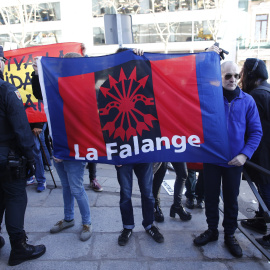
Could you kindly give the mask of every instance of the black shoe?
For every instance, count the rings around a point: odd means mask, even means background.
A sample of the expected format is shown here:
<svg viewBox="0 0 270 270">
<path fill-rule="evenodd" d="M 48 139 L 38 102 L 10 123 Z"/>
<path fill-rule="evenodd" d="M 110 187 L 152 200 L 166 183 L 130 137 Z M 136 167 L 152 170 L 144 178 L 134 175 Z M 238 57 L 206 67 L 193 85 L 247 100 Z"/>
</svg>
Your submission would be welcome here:
<svg viewBox="0 0 270 270">
<path fill-rule="evenodd" d="M 1 235 L 0 237 L 0 249 L 5 245 L 5 241 L 3 237 Z"/>
<path fill-rule="evenodd" d="M 170 217 L 171 217 L 175 218 L 175 214 L 178 214 L 180 218 L 182 221 L 186 221 L 191 220 L 192 216 L 189 212 L 186 211 L 182 205 L 175 207 L 177 206 L 172 205 L 170 211 Z"/>
<path fill-rule="evenodd" d="M 203 209 L 205 208 L 205 204 L 203 200 L 197 200 L 196 208 Z"/>
<path fill-rule="evenodd" d="M 258 219 L 256 215 L 253 219 L 242 220 L 241 223 L 242 226 L 249 229 L 257 232 L 261 234 L 266 234 L 267 232 L 267 227 L 266 223 L 263 218 Z"/>
<path fill-rule="evenodd" d="M 125 246 L 128 242 L 129 239 L 132 234 L 132 229 L 128 229 L 124 228 L 121 232 L 120 236 L 118 238 L 118 244 L 121 246 Z"/>
<path fill-rule="evenodd" d="M 151 225 L 153 226 L 149 229 L 145 231 L 158 243 L 160 243 L 164 242 L 164 238 L 162 234 L 160 233 L 158 228 L 153 225 Z"/>
<path fill-rule="evenodd" d="M 154 211 L 154 218 L 156 222 L 164 222 L 164 216 L 160 207 L 159 200 L 155 200 Z"/>
<path fill-rule="evenodd" d="M 266 249 L 270 249 L 270 234 L 265 236 L 264 236 L 261 238 L 256 238 L 255 240 Z"/>
<path fill-rule="evenodd" d="M 193 240 L 194 244 L 197 246 L 203 246 L 210 242 L 218 240 L 219 234 L 218 230 L 212 230 L 208 229 Z"/>
<path fill-rule="evenodd" d="M 14 243 L 11 243 L 12 249 L 10 253 L 9 261 L 8 263 L 10 266 L 14 266 L 19 264 L 25 261 L 34 259 L 38 258 L 44 254 L 47 248 L 43 245 L 39 245 L 35 246 L 27 244 L 26 241 L 27 238 L 23 239 L 21 239 L 21 240 Z"/>
<path fill-rule="evenodd" d="M 194 209 L 194 199 L 188 198 L 187 197 L 185 204 L 186 207 L 190 209 Z"/>
<path fill-rule="evenodd" d="M 242 254 L 242 249 L 239 244 L 234 235 L 225 235 L 224 240 L 224 242 L 228 249 L 230 253 L 234 256 L 238 258 L 242 257 L 243 253 Z"/>
</svg>

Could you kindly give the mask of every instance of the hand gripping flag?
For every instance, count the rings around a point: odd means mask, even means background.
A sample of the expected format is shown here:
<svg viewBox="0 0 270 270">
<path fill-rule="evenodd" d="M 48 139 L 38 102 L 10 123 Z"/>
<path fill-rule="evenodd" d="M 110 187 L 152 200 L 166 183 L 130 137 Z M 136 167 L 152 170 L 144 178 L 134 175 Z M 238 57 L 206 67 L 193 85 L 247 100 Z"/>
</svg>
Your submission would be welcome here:
<svg viewBox="0 0 270 270">
<path fill-rule="evenodd" d="M 65 53 L 70 52 L 76 52 L 81 53 L 81 43 L 72 42 L 66 43 L 60 43 L 48 45 L 30 47 L 13 50 L 5 51 L 5 56 L 8 60 L 4 72 L 4 80 L 14 85 L 19 90 L 29 122 L 31 123 L 38 122 L 47 122 L 46 115 L 44 111 L 43 101 L 35 98 L 32 91 L 31 78 L 31 73 L 34 71 L 32 65 L 35 57 L 39 56 L 62 57 Z"/>
<path fill-rule="evenodd" d="M 54 148 L 54 155 L 59 159 L 116 164 L 138 163 L 159 161 L 227 163 L 229 155 L 219 57 L 216 53 L 212 52 L 193 54 L 158 54 L 146 53 L 142 56 L 135 55 L 130 49 L 123 52 L 106 56 L 85 58 L 54 58 L 42 57 L 38 63 L 40 80 L 44 99 L 45 110 L 50 124 Z"/>
</svg>

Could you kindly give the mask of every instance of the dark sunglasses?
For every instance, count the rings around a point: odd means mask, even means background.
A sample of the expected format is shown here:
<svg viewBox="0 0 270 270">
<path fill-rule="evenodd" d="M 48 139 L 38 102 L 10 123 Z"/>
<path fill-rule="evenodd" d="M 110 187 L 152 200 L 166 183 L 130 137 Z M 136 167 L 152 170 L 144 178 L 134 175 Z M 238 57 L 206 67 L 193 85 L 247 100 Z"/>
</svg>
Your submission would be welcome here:
<svg viewBox="0 0 270 270">
<path fill-rule="evenodd" d="M 1 57 L 0 60 L 4 62 L 4 63 L 8 60 L 4 57 Z"/>
<path fill-rule="evenodd" d="M 224 76 L 225 80 L 229 80 L 230 79 L 234 76 L 235 79 L 239 79 L 240 77 L 240 75 L 238 74 L 233 74 L 235 75 L 229 74 L 227 74 Z"/>
</svg>

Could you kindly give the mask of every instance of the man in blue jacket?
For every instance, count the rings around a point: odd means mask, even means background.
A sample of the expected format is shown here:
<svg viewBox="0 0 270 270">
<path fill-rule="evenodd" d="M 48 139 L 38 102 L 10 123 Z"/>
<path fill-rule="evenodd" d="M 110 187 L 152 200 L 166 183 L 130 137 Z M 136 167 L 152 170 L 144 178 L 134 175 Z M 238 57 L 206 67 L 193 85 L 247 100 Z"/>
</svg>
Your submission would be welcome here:
<svg viewBox="0 0 270 270">
<path fill-rule="evenodd" d="M 225 245 L 233 256 L 238 257 L 242 257 L 242 250 L 234 235 L 237 226 L 238 204 L 237 200 L 239 193 L 241 175 L 243 166 L 247 159 L 250 159 L 260 142 L 262 135 L 262 130 L 258 111 L 255 102 L 251 96 L 243 92 L 237 85 L 240 76 L 238 67 L 234 62 L 228 61 L 221 64 L 222 81 L 227 129 L 231 154 L 231 158 L 228 164 L 204 164 L 204 175 L 205 205 L 208 228 L 206 231 L 194 239 L 194 244 L 198 246 L 202 246 L 212 241 L 218 240 L 219 232 L 218 233 L 219 211 L 219 198 L 222 178 L 222 187 L 224 206 L 224 219 L 222 224 L 224 228 L 224 239 Z"/>
</svg>

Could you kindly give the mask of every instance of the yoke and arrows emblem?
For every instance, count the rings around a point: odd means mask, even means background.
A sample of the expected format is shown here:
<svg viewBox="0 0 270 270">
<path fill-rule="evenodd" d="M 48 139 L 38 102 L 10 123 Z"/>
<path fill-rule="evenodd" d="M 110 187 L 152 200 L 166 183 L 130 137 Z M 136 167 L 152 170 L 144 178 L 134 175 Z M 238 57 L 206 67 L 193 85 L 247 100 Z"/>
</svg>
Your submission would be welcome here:
<svg viewBox="0 0 270 270">
<path fill-rule="evenodd" d="M 149 98 L 142 94 L 138 94 L 139 89 L 144 89 L 149 76 L 148 75 L 137 81 L 136 67 L 135 66 L 128 79 L 127 79 L 122 67 L 121 69 L 118 81 L 116 79 L 109 75 L 110 88 L 108 88 L 101 86 L 100 89 L 105 98 L 108 96 L 114 100 L 110 102 L 104 107 L 99 110 L 100 115 L 109 115 L 112 109 L 117 109 L 118 111 L 113 121 L 107 122 L 102 129 L 104 131 L 108 130 L 110 138 L 114 134 L 114 139 L 120 137 L 123 141 L 126 137 L 128 141 L 131 136 L 142 135 L 143 130 L 149 131 L 149 127 L 153 127 L 152 121 L 157 120 L 154 116 L 150 114 L 144 113 L 136 108 L 137 102 L 141 101 L 146 106 L 154 105 L 154 101 L 153 98 Z M 129 80 L 129 84 L 124 82 Z M 143 121 L 139 120 L 143 118 Z M 135 122 L 135 125 L 131 124 Z M 116 91 L 111 91 L 114 89 Z"/>
</svg>

